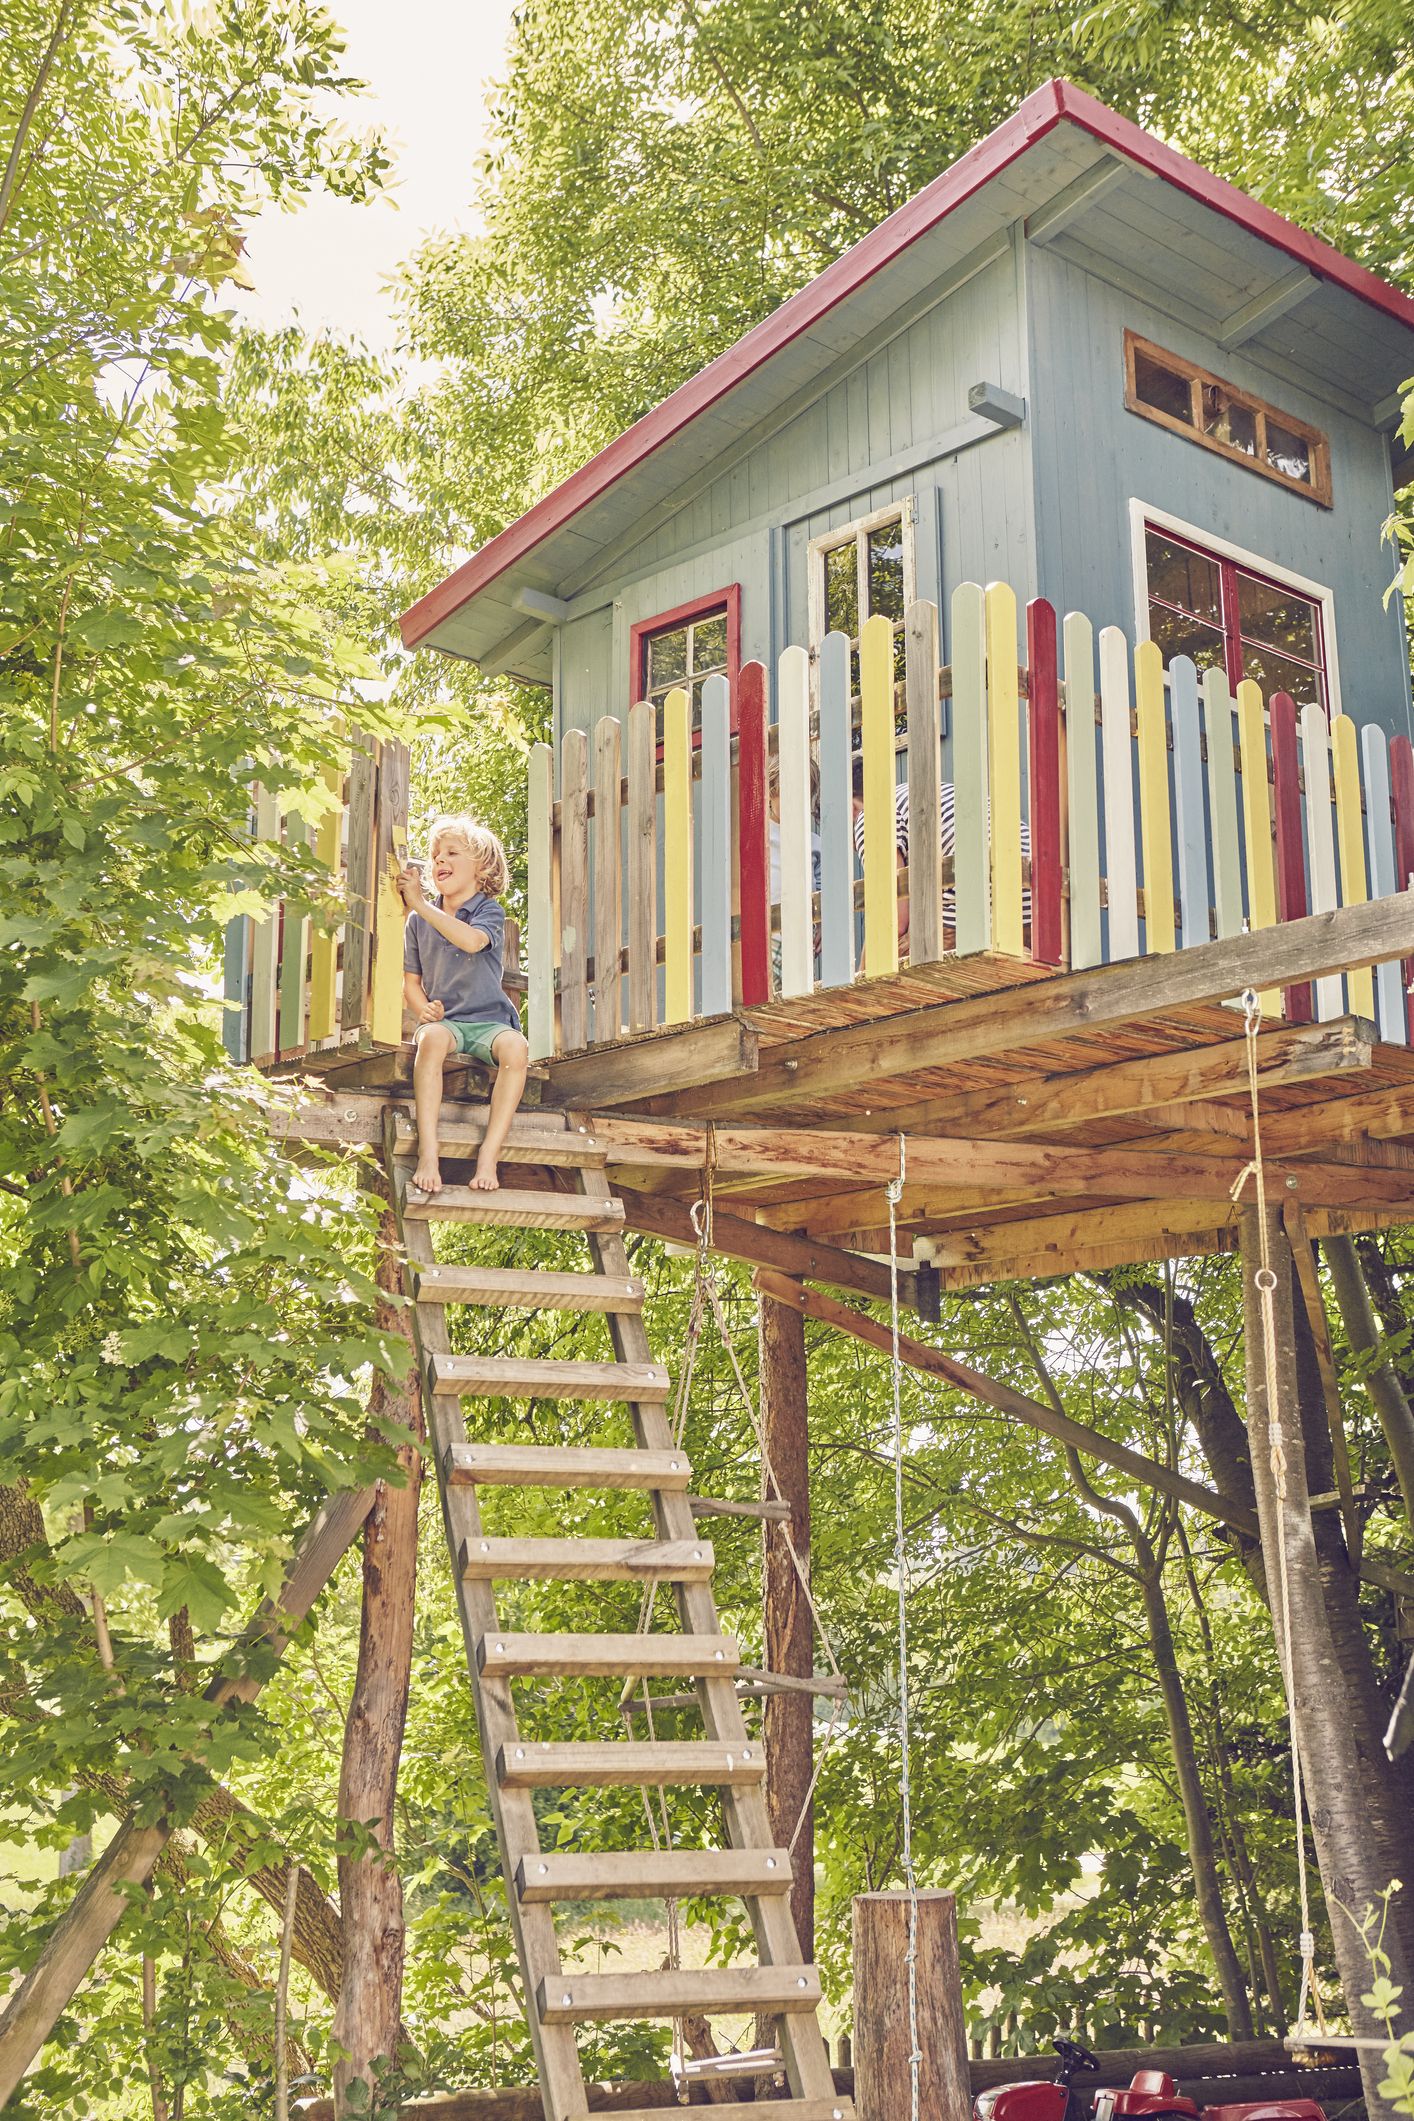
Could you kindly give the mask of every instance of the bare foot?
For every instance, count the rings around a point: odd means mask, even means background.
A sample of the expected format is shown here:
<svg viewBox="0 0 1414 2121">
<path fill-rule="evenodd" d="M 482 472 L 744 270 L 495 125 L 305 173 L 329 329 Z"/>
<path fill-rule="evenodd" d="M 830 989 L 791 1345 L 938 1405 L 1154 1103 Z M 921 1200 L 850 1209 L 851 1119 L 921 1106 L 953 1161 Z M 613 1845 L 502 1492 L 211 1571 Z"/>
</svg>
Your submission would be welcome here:
<svg viewBox="0 0 1414 2121">
<path fill-rule="evenodd" d="M 496 1163 L 485 1164 L 479 1157 L 471 1183 L 473 1189 L 491 1191 L 501 1189 Z"/>
<path fill-rule="evenodd" d="M 434 1195 L 442 1190 L 443 1185 L 438 1159 L 421 1157 L 414 1172 L 411 1183 L 414 1188 L 428 1195 Z"/>
</svg>

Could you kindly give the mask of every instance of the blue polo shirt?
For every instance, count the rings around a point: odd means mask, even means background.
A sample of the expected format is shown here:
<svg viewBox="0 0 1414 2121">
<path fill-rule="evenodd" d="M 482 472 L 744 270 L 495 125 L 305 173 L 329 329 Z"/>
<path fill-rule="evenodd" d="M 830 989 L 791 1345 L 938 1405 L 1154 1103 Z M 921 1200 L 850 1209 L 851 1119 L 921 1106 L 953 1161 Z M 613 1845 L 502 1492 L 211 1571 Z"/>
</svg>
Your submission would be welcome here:
<svg viewBox="0 0 1414 2121">
<path fill-rule="evenodd" d="M 410 912 L 405 924 L 404 970 L 419 975 L 429 999 L 443 1002 L 446 1021 L 498 1023 L 520 1030 L 519 1010 L 502 987 L 505 915 L 498 900 L 479 892 L 457 909 L 454 918 L 482 931 L 489 938 L 487 947 L 472 954 L 459 949 L 418 912 Z"/>
</svg>

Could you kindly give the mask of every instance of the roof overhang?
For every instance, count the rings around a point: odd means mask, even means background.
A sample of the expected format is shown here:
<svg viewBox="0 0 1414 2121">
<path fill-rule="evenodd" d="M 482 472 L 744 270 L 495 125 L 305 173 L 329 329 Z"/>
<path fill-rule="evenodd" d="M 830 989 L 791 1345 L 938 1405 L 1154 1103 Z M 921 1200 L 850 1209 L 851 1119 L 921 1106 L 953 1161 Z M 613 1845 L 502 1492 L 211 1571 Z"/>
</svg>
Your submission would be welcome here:
<svg viewBox="0 0 1414 2121">
<path fill-rule="evenodd" d="M 882 304 L 889 318 L 937 299 L 997 256 L 1017 221 L 1036 239 L 1080 246 L 1075 255 L 1100 264 L 1117 192 L 1162 179 L 1174 246 L 1190 238 L 1220 261 L 1206 307 L 1197 288 L 1184 288 L 1182 302 L 1190 321 L 1227 343 L 1287 365 L 1368 410 L 1383 406 L 1414 368 L 1414 299 L 1073 86 L 1054 80 L 1032 94 L 1011 117 L 731 347 L 618 437 L 405 612 L 400 623 L 405 646 L 426 645 L 543 682 L 546 632 L 630 545 L 656 528 L 705 480 L 869 351 Z"/>
</svg>

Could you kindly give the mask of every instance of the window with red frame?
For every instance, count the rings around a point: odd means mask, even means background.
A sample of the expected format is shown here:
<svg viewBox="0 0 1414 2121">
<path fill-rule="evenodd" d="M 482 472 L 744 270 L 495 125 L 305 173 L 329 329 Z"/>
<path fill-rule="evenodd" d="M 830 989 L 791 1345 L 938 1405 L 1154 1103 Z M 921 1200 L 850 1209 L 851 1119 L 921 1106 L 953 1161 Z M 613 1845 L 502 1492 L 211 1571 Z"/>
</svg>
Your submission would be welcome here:
<svg viewBox="0 0 1414 2121">
<path fill-rule="evenodd" d="M 1256 679 L 1266 698 L 1279 691 L 1289 693 L 1299 707 L 1315 700 L 1330 714 L 1323 609 L 1318 599 L 1167 530 L 1145 524 L 1145 556 L 1150 635 L 1167 660 L 1186 654 L 1201 668 L 1221 666 L 1233 687 L 1243 678 Z"/>
<path fill-rule="evenodd" d="M 634 626 L 631 635 L 631 680 L 633 700 L 647 699 L 653 703 L 658 744 L 662 743 L 664 702 L 669 692 L 680 687 L 691 694 L 693 731 L 701 729 L 702 686 L 709 676 L 724 675 L 734 687 L 739 661 L 739 584 Z M 735 696 L 733 692 L 733 727 L 735 716 Z"/>
</svg>

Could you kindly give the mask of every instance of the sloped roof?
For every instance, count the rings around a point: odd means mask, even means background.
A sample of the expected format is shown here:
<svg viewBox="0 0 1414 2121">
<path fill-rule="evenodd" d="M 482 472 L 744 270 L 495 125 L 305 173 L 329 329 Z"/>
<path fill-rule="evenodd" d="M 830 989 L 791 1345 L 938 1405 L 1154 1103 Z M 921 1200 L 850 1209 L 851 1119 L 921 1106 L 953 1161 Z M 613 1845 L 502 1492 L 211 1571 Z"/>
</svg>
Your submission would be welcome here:
<svg viewBox="0 0 1414 2121">
<path fill-rule="evenodd" d="M 781 408 L 877 323 L 1013 222 L 1044 214 L 1073 222 L 1066 235 L 1098 250 L 1143 292 L 1156 258 L 1185 253 L 1184 302 L 1196 325 L 1222 325 L 1259 355 L 1267 350 L 1370 406 L 1380 403 L 1414 370 L 1414 299 L 1066 81 L 1051 81 L 1028 97 L 1011 117 L 727 350 L 650 411 L 408 609 L 399 621 L 405 646 L 423 644 L 527 674 L 546 621 L 515 597 L 558 599 L 586 586 L 607 546 L 660 518 L 685 481 Z M 1106 172 L 1103 205 L 1090 175 Z M 1169 189 L 1151 203 L 1154 177 Z"/>
</svg>

